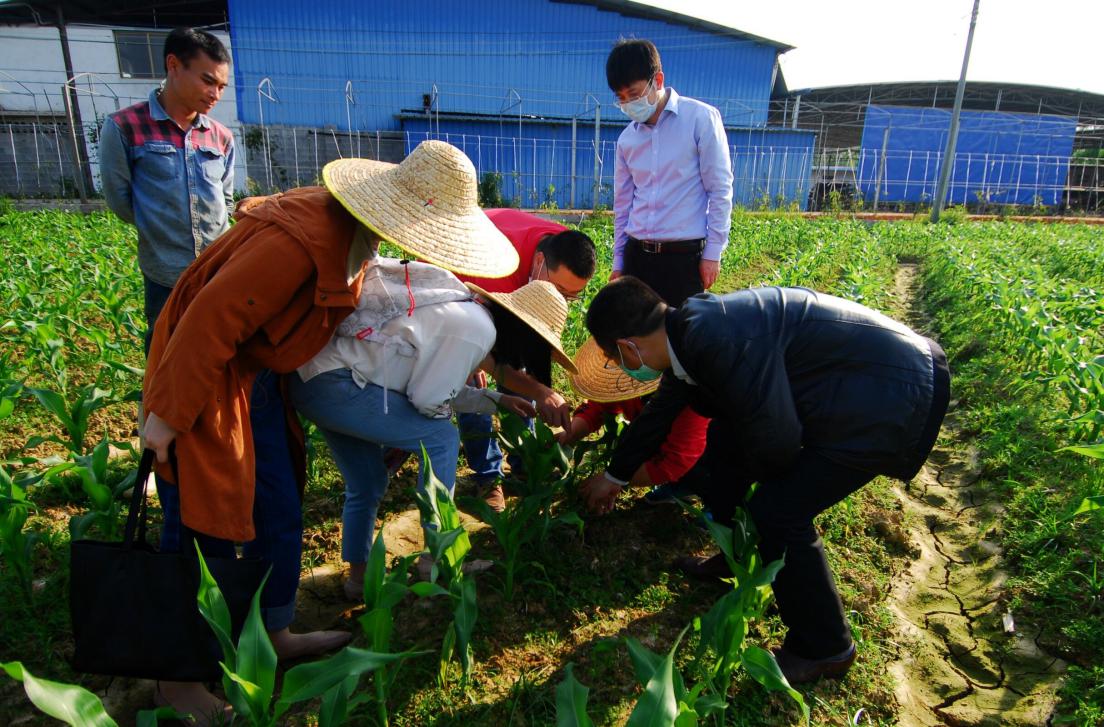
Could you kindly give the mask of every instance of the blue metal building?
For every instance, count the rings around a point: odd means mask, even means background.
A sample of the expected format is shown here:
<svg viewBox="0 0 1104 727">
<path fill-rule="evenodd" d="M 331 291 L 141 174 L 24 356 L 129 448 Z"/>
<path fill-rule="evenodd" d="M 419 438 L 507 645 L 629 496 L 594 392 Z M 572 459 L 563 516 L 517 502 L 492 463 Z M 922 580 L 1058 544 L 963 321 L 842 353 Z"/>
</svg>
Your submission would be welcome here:
<svg viewBox="0 0 1104 727">
<path fill-rule="evenodd" d="M 444 138 L 466 149 L 480 171 L 500 173 L 503 197 L 526 207 L 553 202 L 562 207 L 612 203 L 613 144 L 626 122 L 605 83 L 604 62 L 611 46 L 620 37 L 648 37 L 660 49 L 668 85 L 720 109 L 733 147 L 737 202 L 806 201 L 814 133 L 767 131 L 768 104 L 779 72 L 776 58 L 790 46 L 715 24 L 627 0 L 415 0 L 409 3 L 381 2 L 274 0 L 263 3 L 229 0 L 238 117 L 253 125 L 324 128 L 350 132 L 406 132 L 407 148 L 425 138 Z"/>
<path fill-rule="evenodd" d="M 1054 206 L 1060 203 L 1066 184 L 1077 121 L 1075 117 L 986 111 L 962 111 L 948 193 L 948 204 L 987 203 Z M 865 198 L 889 202 L 930 203 L 935 191 L 950 126 L 951 112 L 944 109 L 882 106 L 868 106 L 857 167 L 858 186 Z"/>
</svg>

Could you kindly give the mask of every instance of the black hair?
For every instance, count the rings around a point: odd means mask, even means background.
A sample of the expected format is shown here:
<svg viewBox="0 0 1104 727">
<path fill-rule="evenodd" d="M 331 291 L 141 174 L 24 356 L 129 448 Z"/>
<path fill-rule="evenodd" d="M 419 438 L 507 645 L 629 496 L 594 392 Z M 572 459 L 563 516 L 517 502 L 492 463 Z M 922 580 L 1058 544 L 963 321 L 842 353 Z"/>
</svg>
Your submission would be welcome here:
<svg viewBox="0 0 1104 727">
<path fill-rule="evenodd" d="M 584 233 L 574 230 L 566 230 L 559 233 L 547 235 L 538 244 L 536 250 L 543 253 L 546 267 L 558 269 L 561 264 L 566 266 L 575 276 L 588 280 L 594 273 L 596 265 L 596 253 L 593 241 Z"/>
<path fill-rule="evenodd" d="M 230 53 L 217 37 L 206 31 L 181 27 L 171 31 L 166 39 L 163 51 L 163 60 L 167 71 L 167 59 L 170 54 L 178 58 L 186 67 L 199 52 L 206 54 L 209 58 L 217 63 L 231 63 Z"/>
<path fill-rule="evenodd" d="M 610 89 L 616 93 L 635 82 L 643 80 L 650 81 L 662 68 L 659 53 L 655 45 L 650 41 L 643 39 L 620 39 L 607 56 L 606 67 L 607 82 Z"/>
<path fill-rule="evenodd" d="M 487 298 L 488 308 L 496 328 L 496 340 L 491 352 L 496 365 L 507 365 L 519 370 L 523 369 L 535 379 L 546 386 L 551 386 L 551 345 L 520 318 L 491 299 Z"/>
<path fill-rule="evenodd" d="M 616 349 L 616 340 L 625 338 L 650 334 L 663 325 L 666 307 L 659 295 L 641 280 L 632 276 L 622 276 L 599 291 L 591 302 L 586 314 L 586 326 L 602 350 L 609 353 Z"/>
</svg>

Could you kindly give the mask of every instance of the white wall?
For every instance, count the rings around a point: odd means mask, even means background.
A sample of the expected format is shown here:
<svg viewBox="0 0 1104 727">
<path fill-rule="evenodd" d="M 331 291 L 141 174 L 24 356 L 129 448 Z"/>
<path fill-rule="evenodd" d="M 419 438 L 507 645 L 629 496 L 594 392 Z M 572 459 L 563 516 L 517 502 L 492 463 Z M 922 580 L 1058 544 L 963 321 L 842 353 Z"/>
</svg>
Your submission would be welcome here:
<svg viewBox="0 0 1104 727">
<path fill-rule="evenodd" d="M 0 110 L 65 116 L 61 87 L 66 80 L 58 30 L 51 27 L 19 26 L 0 26 Z M 94 77 L 81 77 L 78 82 L 78 101 L 83 122 L 87 128 L 116 110 L 144 100 L 157 84 L 158 80 L 125 78 L 120 73 L 113 31 L 132 28 L 70 25 L 67 29 L 74 74 L 93 73 Z M 233 88 L 234 74 L 230 72 L 230 84 L 211 116 L 234 131 L 238 151 L 235 186 L 244 191 L 246 182 L 244 146 L 236 113 L 236 95 Z M 230 49 L 230 38 L 226 32 L 213 32 Z M 97 155 L 94 147 L 88 156 L 95 161 Z M 97 165 L 93 162 L 93 176 L 98 179 Z"/>
</svg>

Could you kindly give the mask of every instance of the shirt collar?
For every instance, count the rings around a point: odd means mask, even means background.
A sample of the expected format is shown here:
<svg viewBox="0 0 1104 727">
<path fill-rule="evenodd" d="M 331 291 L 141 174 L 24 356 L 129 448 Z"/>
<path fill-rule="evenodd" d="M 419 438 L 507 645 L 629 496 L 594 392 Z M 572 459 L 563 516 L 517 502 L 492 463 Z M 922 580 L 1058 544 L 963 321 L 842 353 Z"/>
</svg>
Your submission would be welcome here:
<svg viewBox="0 0 1104 727">
<path fill-rule="evenodd" d="M 152 90 L 148 96 L 151 118 L 157 121 L 173 121 L 160 103 L 158 96 L 161 87 Z M 201 113 L 197 113 L 197 115 L 193 121 L 192 128 L 201 129 L 207 129 L 209 126 L 209 120 L 207 116 Z"/>
<path fill-rule="evenodd" d="M 691 385 L 696 385 L 696 383 L 689 375 L 678 359 L 668 337 L 666 344 L 672 369 L 675 376 L 679 379 Z"/>
</svg>

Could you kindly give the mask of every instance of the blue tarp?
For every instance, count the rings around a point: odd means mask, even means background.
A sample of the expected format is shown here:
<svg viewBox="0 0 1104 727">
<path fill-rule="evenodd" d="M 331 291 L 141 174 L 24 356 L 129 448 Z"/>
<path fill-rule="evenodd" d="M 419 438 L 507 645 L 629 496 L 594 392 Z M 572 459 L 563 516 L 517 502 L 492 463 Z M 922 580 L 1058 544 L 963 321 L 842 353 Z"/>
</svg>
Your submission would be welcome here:
<svg viewBox="0 0 1104 727">
<path fill-rule="evenodd" d="M 1060 203 L 1067 179 L 1077 119 L 1067 117 L 981 111 L 962 111 L 947 204 L 987 203 L 1054 206 Z M 860 191 L 867 202 L 874 199 L 877 184 L 879 202 L 932 203 L 950 125 L 951 112 L 945 109 L 871 106 L 867 110 L 856 174 Z"/>
</svg>

